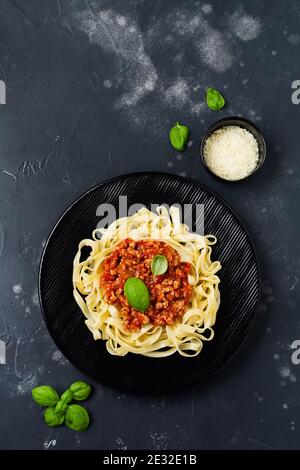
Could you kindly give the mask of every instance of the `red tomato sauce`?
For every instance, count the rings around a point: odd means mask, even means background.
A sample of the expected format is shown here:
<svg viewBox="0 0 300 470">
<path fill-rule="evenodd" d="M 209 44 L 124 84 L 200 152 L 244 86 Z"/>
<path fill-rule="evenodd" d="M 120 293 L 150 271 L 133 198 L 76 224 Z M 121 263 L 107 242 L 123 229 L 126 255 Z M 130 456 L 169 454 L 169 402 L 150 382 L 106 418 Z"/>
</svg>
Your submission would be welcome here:
<svg viewBox="0 0 300 470">
<path fill-rule="evenodd" d="M 188 274 L 191 268 L 190 263 L 182 262 L 177 251 L 164 242 L 150 239 L 137 241 L 128 238 L 120 242 L 112 253 L 103 263 L 103 271 L 100 278 L 100 286 L 105 290 L 106 301 L 120 309 L 126 329 L 132 331 L 138 330 L 149 322 L 154 325 L 170 325 L 182 317 L 191 298 L 192 288 L 188 283 Z M 130 277 L 138 277 L 146 284 L 150 293 L 150 305 L 143 313 L 130 306 L 124 294 L 124 283 Z M 156 276 L 152 274 L 151 267 L 152 258 L 157 255 L 164 255 L 168 261 L 168 268 L 165 274 Z"/>
</svg>

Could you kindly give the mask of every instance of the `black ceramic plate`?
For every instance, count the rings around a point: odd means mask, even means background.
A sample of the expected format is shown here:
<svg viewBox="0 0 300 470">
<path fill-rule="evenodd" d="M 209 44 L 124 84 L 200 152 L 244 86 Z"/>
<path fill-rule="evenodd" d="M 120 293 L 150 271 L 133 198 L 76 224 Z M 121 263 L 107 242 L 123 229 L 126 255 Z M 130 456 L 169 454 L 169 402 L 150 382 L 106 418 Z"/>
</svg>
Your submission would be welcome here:
<svg viewBox="0 0 300 470">
<path fill-rule="evenodd" d="M 76 366 L 92 378 L 100 382 L 123 389 L 148 392 L 152 393 L 185 387 L 205 378 L 219 369 L 233 356 L 250 331 L 256 316 L 260 291 L 260 277 L 255 249 L 243 224 L 223 200 L 197 182 L 169 174 L 151 173 L 137 173 L 114 178 L 91 189 L 72 204 L 56 224 L 46 243 L 40 266 L 39 293 L 44 318 L 50 334 L 64 355 Z M 218 240 L 213 252 L 213 259 L 221 260 L 222 268 L 220 274 L 221 306 L 218 313 L 214 341 L 205 343 L 201 354 L 194 358 L 185 358 L 175 354 L 167 358 L 155 359 L 129 354 L 124 357 L 115 357 L 106 352 L 105 341 L 94 341 L 84 322 L 84 317 L 73 298 L 72 289 L 72 264 L 80 240 L 90 237 L 99 220 L 96 211 L 99 204 L 110 203 L 116 208 L 118 217 L 119 195 L 127 195 L 128 205 L 141 203 L 150 208 L 150 204 L 204 204 L 205 212 L 205 233 L 214 234 Z"/>
</svg>

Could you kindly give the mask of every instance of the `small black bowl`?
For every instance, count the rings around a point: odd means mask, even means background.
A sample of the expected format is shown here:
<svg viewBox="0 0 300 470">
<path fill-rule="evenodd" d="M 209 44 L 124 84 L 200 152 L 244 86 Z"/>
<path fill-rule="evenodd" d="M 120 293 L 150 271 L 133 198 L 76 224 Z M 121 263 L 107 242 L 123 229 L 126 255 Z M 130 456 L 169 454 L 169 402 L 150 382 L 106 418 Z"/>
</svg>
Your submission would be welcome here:
<svg viewBox="0 0 300 470">
<path fill-rule="evenodd" d="M 203 165 L 211 174 L 220 180 L 232 183 L 243 181 L 247 179 L 254 174 L 257 170 L 261 168 L 265 160 L 266 154 L 266 146 L 265 141 L 263 136 L 257 127 L 250 121 L 244 118 L 236 117 L 226 117 L 216 122 L 210 126 L 202 139 L 200 149 L 200 153 Z M 259 155 L 259 159 L 258 163 L 256 167 L 250 174 L 243 178 L 236 180 L 230 180 L 222 177 L 214 173 L 207 165 L 205 161 L 204 154 L 204 149 L 205 143 L 209 136 L 215 131 L 226 126 L 237 126 L 245 129 L 251 133 L 254 137 L 258 143 Z"/>
</svg>

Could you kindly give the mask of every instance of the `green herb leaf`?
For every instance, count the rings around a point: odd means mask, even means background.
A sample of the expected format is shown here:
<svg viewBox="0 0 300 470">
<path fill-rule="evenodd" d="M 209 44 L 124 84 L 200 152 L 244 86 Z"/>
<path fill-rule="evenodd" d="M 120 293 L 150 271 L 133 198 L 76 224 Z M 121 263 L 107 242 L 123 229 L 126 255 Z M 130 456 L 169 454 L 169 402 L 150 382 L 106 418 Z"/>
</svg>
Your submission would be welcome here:
<svg viewBox="0 0 300 470">
<path fill-rule="evenodd" d="M 65 414 L 57 414 L 54 407 L 47 407 L 44 413 L 44 419 L 47 426 L 51 427 L 55 427 L 59 426 L 64 422 Z"/>
<path fill-rule="evenodd" d="M 92 387 L 88 384 L 82 381 L 75 381 L 69 388 L 72 394 L 74 399 L 79 401 L 87 399 L 90 394 L 92 390 Z"/>
<path fill-rule="evenodd" d="M 60 416 L 64 416 L 68 407 L 68 404 L 65 402 L 61 400 L 60 400 L 55 407 L 55 414 Z"/>
<path fill-rule="evenodd" d="M 187 144 L 189 140 L 190 135 L 190 131 L 188 127 L 184 125 L 180 125 L 178 121 L 171 129 L 169 135 L 170 141 L 172 146 L 178 151 L 183 151 Z"/>
<path fill-rule="evenodd" d="M 143 312 L 149 307 L 150 303 L 150 295 L 149 291 L 147 287 L 141 279 L 135 277 L 131 277 L 126 280 L 124 287 L 124 293 L 130 305 L 137 310 Z"/>
<path fill-rule="evenodd" d="M 208 107 L 213 110 L 220 110 L 224 107 L 225 103 L 225 100 L 221 93 L 217 90 L 213 88 L 208 88 L 206 91 L 206 102 Z"/>
<path fill-rule="evenodd" d="M 74 398 L 73 395 L 72 391 L 70 389 L 70 388 L 68 389 L 62 394 L 60 399 L 65 403 L 70 403 L 73 399 Z"/>
<path fill-rule="evenodd" d="M 165 273 L 167 271 L 168 267 L 168 261 L 166 257 L 162 255 L 155 255 L 153 259 L 151 265 L 151 270 L 154 275 L 161 275 Z"/>
<path fill-rule="evenodd" d="M 65 418 L 65 424 L 72 429 L 76 431 L 84 431 L 88 428 L 90 420 L 89 417 L 88 413 L 85 408 L 79 405 L 75 404 L 69 406 L 68 407 Z"/>
<path fill-rule="evenodd" d="M 37 403 L 42 406 L 54 406 L 60 401 L 59 396 L 55 389 L 50 386 L 43 385 L 32 389 L 32 396 L 33 398 L 36 402 Z"/>
</svg>

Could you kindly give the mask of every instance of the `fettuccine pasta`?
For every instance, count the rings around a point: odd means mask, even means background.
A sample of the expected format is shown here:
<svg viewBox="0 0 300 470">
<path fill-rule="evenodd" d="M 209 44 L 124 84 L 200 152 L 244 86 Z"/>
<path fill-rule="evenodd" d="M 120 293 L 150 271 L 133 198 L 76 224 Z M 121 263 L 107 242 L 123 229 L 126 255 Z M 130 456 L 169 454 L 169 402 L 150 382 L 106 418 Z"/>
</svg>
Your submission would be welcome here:
<svg viewBox="0 0 300 470">
<path fill-rule="evenodd" d="M 203 236 L 189 231 L 188 227 L 181 223 L 179 209 L 173 205 L 169 210 L 163 206 L 159 206 L 156 213 L 143 208 L 131 216 L 118 219 L 107 228 L 97 228 L 92 235 L 92 239 L 81 240 L 74 260 L 73 277 L 73 289 L 74 297 L 86 318 L 85 322 L 95 340 L 105 340 L 108 353 L 121 356 L 131 353 L 157 358 L 168 356 L 178 352 L 181 356 L 192 357 L 201 353 L 204 342 L 212 340 L 214 335 L 213 328 L 220 303 L 219 280 L 217 273 L 221 268 L 220 261 L 211 261 L 212 247 L 217 241 L 213 235 Z M 187 264 L 189 271 L 186 275 L 190 295 L 185 302 L 176 301 L 183 311 L 172 321 L 166 315 L 155 321 L 155 306 L 163 307 L 157 302 L 152 304 L 153 317 L 149 318 L 145 309 L 140 327 L 130 329 L 126 323 L 117 299 L 115 304 L 108 302 L 106 292 L 101 284 L 105 265 L 124 239 L 132 240 L 133 247 L 142 241 L 160 241 L 162 246 L 168 246 L 172 252 L 176 251 L 180 258 L 181 267 Z M 87 249 L 91 252 L 82 260 L 82 251 Z M 176 283 L 176 278 L 173 285 L 183 285 L 184 280 Z M 136 313 L 133 309 L 130 319 Z M 173 272 L 181 272 L 175 267 Z M 165 277 L 160 276 L 162 284 Z"/>
</svg>

